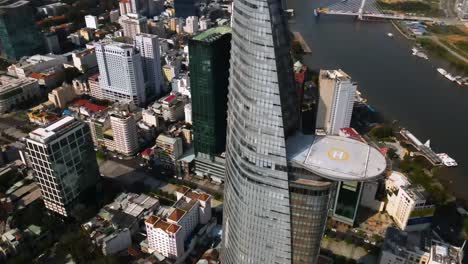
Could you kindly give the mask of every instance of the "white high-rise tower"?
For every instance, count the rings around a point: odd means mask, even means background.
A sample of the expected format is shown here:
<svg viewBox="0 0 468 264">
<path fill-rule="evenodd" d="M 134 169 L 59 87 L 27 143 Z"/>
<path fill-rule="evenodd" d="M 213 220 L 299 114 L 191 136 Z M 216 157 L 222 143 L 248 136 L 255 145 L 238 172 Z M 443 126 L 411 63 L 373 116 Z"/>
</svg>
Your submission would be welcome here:
<svg viewBox="0 0 468 264">
<path fill-rule="evenodd" d="M 357 86 L 345 72 L 341 70 L 321 70 L 319 77 L 319 94 L 320 98 L 318 107 L 316 129 L 323 129 L 328 134 L 338 135 L 340 129 L 350 126 L 352 114 L 356 93 Z"/>
<path fill-rule="evenodd" d="M 148 34 L 137 34 L 134 39 L 134 43 L 136 48 L 140 53 L 142 58 L 143 65 L 143 72 L 145 81 L 147 86 L 151 91 L 149 94 L 153 94 L 158 98 L 161 94 L 163 83 L 163 78 L 161 65 L 160 50 L 158 37 L 156 35 Z"/>
<path fill-rule="evenodd" d="M 132 46 L 127 44 L 115 42 L 98 42 L 95 46 L 100 75 L 100 84 L 103 99 L 105 99 L 116 102 L 132 102 L 136 105 L 141 105 L 145 104 L 146 100 L 144 79 L 142 65 L 142 61 L 140 53 Z"/>
</svg>

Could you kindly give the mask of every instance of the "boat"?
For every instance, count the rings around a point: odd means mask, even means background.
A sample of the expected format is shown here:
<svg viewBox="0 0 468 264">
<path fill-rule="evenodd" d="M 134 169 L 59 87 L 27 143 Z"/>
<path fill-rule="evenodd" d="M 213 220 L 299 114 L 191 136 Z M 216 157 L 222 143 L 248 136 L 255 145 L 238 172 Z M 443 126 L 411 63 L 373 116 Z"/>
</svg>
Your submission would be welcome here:
<svg viewBox="0 0 468 264">
<path fill-rule="evenodd" d="M 462 86 L 463 84 L 463 77 L 461 76 L 455 76 L 455 81 L 458 85 Z"/>
<path fill-rule="evenodd" d="M 444 153 L 440 153 L 436 155 L 441 159 L 443 164 L 448 167 L 454 167 L 458 166 L 458 163 L 452 158 L 447 155 L 449 154 Z"/>
<path fill-rule="evenodd" d="M 445 76 L 447 73 L 447 71 L 445 69 L 441 68 L 437 68 L 437 71 L 441 74 Z"/>
<path fill-rule="evenodd" d="M 418 52 L 414 55 L 416 56 L 423 59 L 427 60 L 428 58 L 428 57 L 425 53 L 421 52 Z"/>
<path fill-rule="evenodd" d="M 452 81 L 452 82 L 456 80 L 454 76 L 449 73 L 448 72 L 445 76 L 448 80 Z"/>
<path fill-rule="evenodd" d="M 393 34 L 391 33 L 387 33 L 387 36 L 391 38 L 393 37 Z"/>
<path fill-rule="evenodd" d="M 420 58 L 422 58 L 427 60 L 428 58 L 428 56 L 424 53 L 415 47 L 413 47 L 412 50 L 412 55 L 416 56 Z"/>
</svg>

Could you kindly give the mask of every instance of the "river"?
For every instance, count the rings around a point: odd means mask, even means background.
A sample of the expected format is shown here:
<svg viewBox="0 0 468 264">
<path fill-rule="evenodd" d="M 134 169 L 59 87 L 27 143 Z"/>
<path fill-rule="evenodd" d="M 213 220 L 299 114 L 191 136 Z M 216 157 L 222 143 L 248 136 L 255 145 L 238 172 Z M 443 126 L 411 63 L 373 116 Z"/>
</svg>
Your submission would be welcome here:
<svg viewBox="0 0 468 264">
<path fill-rule="evenodd" d="M 370 105 L 378 111 L 388 120 L 398 120 L 400 125 L 406 127 L 423 142 L 431 138 L 431 146 L 437 153 L 446 152 L 459 163 L 459 167 L 443 169 L 442 179 L 449 191 L 459 198 L 468 201 L 468 87 L 462 88 L 450 82 L 436 71 L 437 66 L 453 72 L 453 68 L 446 63 L 430 56 L 430 60 L 423 60 L 411 55 L 412 43 L 401 36 L 390 22 L 359 22 L 350 17 L 321 15 L 318 19 L 313 14 L 313 8 L 327 5 L 330 1 L 288 0 L 288 8 L 294 9 L 295 17 L 290 20 L 290 30 L 299 31 L 312 50 L 312 54 L 304 56 L 303 61 L 313 69 L 335 69 L 340 68 L 351 75 L 352 79 L 358 83 L 359 89 Z M 387 35 L 389 31 L 396 37 L 390 39 Z"/>
</svg>

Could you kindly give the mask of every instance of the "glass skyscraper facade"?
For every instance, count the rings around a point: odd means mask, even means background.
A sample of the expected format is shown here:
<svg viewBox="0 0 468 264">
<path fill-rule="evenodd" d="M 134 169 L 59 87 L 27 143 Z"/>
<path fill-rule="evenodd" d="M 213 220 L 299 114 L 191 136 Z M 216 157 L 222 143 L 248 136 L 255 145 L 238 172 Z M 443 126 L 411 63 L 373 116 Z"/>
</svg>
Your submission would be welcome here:
<svg viewBox="0 0 468 264">
<path fill-rule="evenodd" d="M 227 129 L 225 201 L 223 227 L 223 263 L 291 263 L 292 255 L 291 238 L 291 218 L 287 160 L 286 155 L 286 136 L 295 131 L 298 126 L 299 111 L 292 73 L 292 63 L 289 51 L 289 33 L 280 0 L 235 0 L 232 16 L 232 33 L 230 79 L 228 101 L 228 125 Z"/>
<path fill-rule="evenodd" d="M 300 117 L 299 100 L 293 78 L 292 63 L 290 56 L 289 34 L 282 6 L 283 2 L 279 0 L 234 0 L 232 16 L 232 33 L 230 67 L 226 148 L 226 171 L 223 218 L 223 250 L 221 256 L 223 264 L 311 264 L 316 263 L 328 213 L 332 190 L 337 180 L 371 180 L 381 175 L 385 168 L 385 159 L 379 151 L 361 142 L 336 136 L 326 136 L 304 135 L 298 131 Z"/>
<path fill-rule="evenodd" d="M 34 171 L 35 179 L 38 183 L 41 189 L 42 196 L 46 208 L 59 214 L 65 216 L 69 216 L 71 207 L 77 197 L 84 191 L 89 188 L 95 187 L 99 179 L 99 172 L 89 128 L 86 124 L 70 116 L 66 116 L 44 128 L 39 128 L 30 133 L 26 141 L 29 158 Z"/>
<path fill-rule="evenodd" d="M 227 100 L 228 88 L 231 31 L 229 27 L 217 27 L 208 30 L 196 36 L 189 41 L 190 73 L 194 142 L 195 154 L 202 153 L 213 159 L 215 155 L 219 154 L 225 151 L 226 136 Z"/>
<path fill-rule="evenodd" d="M 22 0 L 16 1 L 5 0 L 0 2 L 0 46 L 1 56 L 5 57 L 12 60 L 16 60 L 24 56 L 28 56 L 41 53 L 45 51 L 43 38 L 39 31 L 35 26 L 34 16 L 32 8 L 29 5 L 29 1 Z"/>
</svg>

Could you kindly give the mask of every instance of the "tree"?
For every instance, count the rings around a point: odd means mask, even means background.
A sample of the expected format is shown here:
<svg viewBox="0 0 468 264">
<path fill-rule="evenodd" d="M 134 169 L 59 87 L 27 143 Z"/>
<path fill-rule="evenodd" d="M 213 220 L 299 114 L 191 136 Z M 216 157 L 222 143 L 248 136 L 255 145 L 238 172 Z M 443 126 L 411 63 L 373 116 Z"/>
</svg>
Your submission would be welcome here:
<svg viewBox="0 0 468 264">
<path fill-rule="evenodd" d="M 71 84 L 72 84 L 72 80 L 81 75 L 81 73 L 77 68 L 73 67 L 66 67 L 64 71 L 64 83 Z"/>
</svg>

